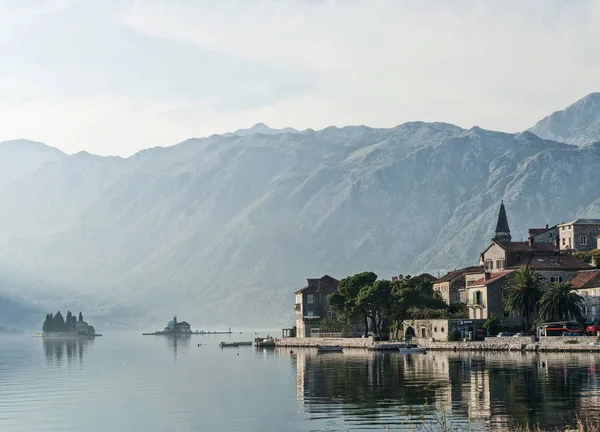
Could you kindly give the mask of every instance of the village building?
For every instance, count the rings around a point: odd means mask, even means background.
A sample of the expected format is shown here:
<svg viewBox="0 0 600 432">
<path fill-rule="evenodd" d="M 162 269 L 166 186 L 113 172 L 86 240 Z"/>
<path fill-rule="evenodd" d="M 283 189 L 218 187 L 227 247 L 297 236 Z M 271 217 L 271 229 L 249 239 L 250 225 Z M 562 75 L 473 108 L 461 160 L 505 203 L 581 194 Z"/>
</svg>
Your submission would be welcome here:
<svg viewBox="0 0 600 432">
<path fill-rule="evenodd" d="M 583 219 L 579 218 L 570 222 L 558 224 L 560 245 L 561 249 L 565 250 L 584 251 L 588 251 L 593 249 L 598 245 L 594 240 L 600 233 L 600 219 Z"/>
<path fill-rule="evenodd" d="M 335 318 L 335 314 L 330 310 L 328 302 L 328 298 L 331 294 L 336 293 L 339 284 L 338 280 L 328 275 L 325 275 L 318 279 L 307 279 L 307 285 L 299 290 L 295 292 L 296 300 L 294 307 L 296 315 L 296 337 L 300 338 L 311 337 L 311 330 L 318 328 L 320 320 L 324 318 Z"/>
<path fill-rule="evenodd" d="M 550 227 L 546 224 L 545 228 L 530 228 L 528 231 L 528 238 L 532 238 L 535 243 L 554 243 L 559 234 L 559 230 L 557 225 Z"/>
<path fill-rule="evenodd" d="M 567 282 L 581 270 L 589 270 L 591 266 L 574 256 L 559 249 L 559 237 L 555 237 L 554 242 L 536 242 L 536 238 L 549 239 L 549 233 L 556 233 L 559 229 L 549 228 L 543 230 L 531 229 L 529 238 L 527 242 L 512 242 L 505 207 L 502 201 L 500 208 L 495 234 L 490 245 L 480 256 L 480 263 L 483 269 L 480 274 L 472 273 L 467 280 L 467 304 L 469 308 L 469 319 L 486 319 L 492 314 L 502 319 L 506 326 L 516 326 L 521 323 L 522 317 L 511 317 L 504 313 L 503 306 L 503 292 L 511 272 L 523 267 L 528 267 L 533 269 L 544 277 L 546 286 L 554 282 Z"/>
<path fill-rule="evenodd" d="M 479 274 L 484 269 L 480 266 L 473 266 L 452 271 L 433 282 L 433 287 L 434 291 L 438 292 L 448 305 L 461 302 L 466 302 L 466 297 L 464 297 L 464 291 L 466 287 L 466 280 L 472 273 Z"/>
<path fill-rule="evenodd" d="M 168 323 L 164 330 L 164 334 L 190 334 L 192 333 L 190 324 L 185 321 L 178 322 L 175 315 L 172 320 L 168 322 Z"/>
<path fill-rule="evenodd" d="M 75 325 L 75 330 L 78 336 L 95 336 L 95 331 L 94 327 L 88 324 L 87 322 L 83 321 L 77 321 Z"/>
<path fill-rule="evenodd" d="M 600 269 L 594 269 L 588 270 L 579 271 L 569 282 L 576 293 L 583 297 L 584 301 L 582 308 L 582 314 L 586 323 L 591 323 L 598 324 L 600 317 Z"/>
<path fill-rule="evenodd" d="M 403 321 L 403 325 L 405 337 L 411 338 L 437 341 L 448 341 L 451 333 L 454 329 L 458 330 L 461 339 L 466 339 L 475 340 L 484 338 L 484 331 L 482 327 L 485 321 L 481 320 L 453 319 L 415 319 Z"/>
</svg>

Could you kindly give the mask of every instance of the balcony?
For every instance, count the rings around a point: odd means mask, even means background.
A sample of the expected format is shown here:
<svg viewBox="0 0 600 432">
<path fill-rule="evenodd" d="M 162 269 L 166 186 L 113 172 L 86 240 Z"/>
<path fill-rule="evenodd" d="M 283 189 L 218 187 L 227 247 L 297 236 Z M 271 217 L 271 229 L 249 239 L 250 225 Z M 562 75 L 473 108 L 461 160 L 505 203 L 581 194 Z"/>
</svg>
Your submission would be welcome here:
<svg viewBox="0 0 600 432">
<path fill-rule="evenodd" d="M 301 303 L 298 303 L 294 304 L 294 310 L 298 312 L 301 311 Z"/>
<path fill-rule="evenodd" d="M 481 301 L 483 300 L 468 299 L 467 301 L 467 305 L 469 308 L 473 308 L 476 309 L 481 308 L 481 309 L 485 308 L 485 302 Z"/>
</svg>

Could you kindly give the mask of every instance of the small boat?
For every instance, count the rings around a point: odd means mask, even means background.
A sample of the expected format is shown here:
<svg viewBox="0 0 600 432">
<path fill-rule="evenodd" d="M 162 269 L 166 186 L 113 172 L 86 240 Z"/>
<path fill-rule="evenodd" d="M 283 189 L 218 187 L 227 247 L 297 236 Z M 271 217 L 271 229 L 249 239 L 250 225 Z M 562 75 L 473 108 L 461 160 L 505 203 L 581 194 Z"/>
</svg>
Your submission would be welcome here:
<svg viewBox="0 0 600 432">
<path fill-rule="evenodd" d="M 408 343 L 406 344 L 400 344 L 399 347 L 399 352 L 405 354 L 422 353 L 426 352 L 426 348 L 422 347 L 417 346 L 419 345 L 413 344 Z"/>
<path fill-rule="evenodd" d="M 341 352 L 343 351 L 343 347 L 339 346 L 318 346 L 317 349 L 317 353 L 324 353 L 337 352 Z"/>
<path fill-rule="evenodd" d="M 252 344 L 251 340 L 250 342 L 241 341 L 243 342 L 222 342 L 218 345 L 222 348 L 225 347 L 230 347 L 247 346 L 251 346 Z"/>
<path fill-rule="evenodd" d="M 269 337 L 265 338 L 256 338 L 254 343 L 257 348 L 262 347 L 273 347 L 275 346 L 275 342 L 273 338 L 274 337 Z"/>
</svg>

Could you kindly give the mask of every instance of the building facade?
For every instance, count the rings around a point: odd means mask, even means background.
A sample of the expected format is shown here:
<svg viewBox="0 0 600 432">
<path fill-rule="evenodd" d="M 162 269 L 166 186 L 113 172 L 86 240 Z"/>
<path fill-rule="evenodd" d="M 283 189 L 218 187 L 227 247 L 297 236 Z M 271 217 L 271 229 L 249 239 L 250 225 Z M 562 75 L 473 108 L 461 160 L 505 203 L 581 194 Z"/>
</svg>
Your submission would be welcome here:
<svg viewBox="0 0 600 432">
<path fill-rule="evenodd" d="M 596 324 L 600 323 L 600 269 L 593 269 L 591 270 L 584 270 L 579 272 L 569 281 L 576 293 L 583 297 L 584 301 L 582 308 L 582 314 L 586 322 Z"/>
<path fill-rule="evenodd" d="M 318 279 L 307 279 L 307 285 L 299 290 L 295 292 L 296 300 L 294 307 L 296 315 L 296 337 L 301 338 L 310 337 L 312 329 L 317 328 L 320 320 L 324 318 L 335 319 L 335 314 L 330 309 L 328 303 L 328 298 L 331 294 L 336 293 L 339 284 L 338 280 L 328 275 L 325 275 Z"/>
<path fill-rule="evenodd" d="M 577 219 L 570 222 L 558 224 L 560 248 L 564 250 L 587 251 L 594 249 L 598 244 L 595 240 L 600 233 L 600 219 Z"/>
<path fill-rule="evenodd" d="M 455 270 L 450 272 L 433 282 L 433 289 L 439 293 L 448 305 L 460 302 L 465 302 L 465 298 L 460 298 L 465 289 L 467 276 L 472 273 L 481 273 L 483 269 L 481 266 L 474 266 Z"/>
</svg>

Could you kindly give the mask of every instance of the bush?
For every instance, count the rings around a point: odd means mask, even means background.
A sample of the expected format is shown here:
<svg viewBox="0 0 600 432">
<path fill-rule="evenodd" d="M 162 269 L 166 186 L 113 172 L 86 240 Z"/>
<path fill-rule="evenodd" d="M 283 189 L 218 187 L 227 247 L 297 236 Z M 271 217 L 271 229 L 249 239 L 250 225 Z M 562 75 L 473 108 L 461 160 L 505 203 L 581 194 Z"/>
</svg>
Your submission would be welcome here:
<svg viewBox="0 0 600 432">
<path fill-rule="evenodd" d="M 453 328 L 449 333 L 448 336 L 448 340 L 451 341 L 457 341 L 461 340 L 461 335 L 457 328 Z"/>
<path fill-rule="evenodd" d="M 497 317 L 492 314 L 490 314 L 486 320 L 483 325 L 483 327 L 486 331 L 488 337 L 496 336 L 501 330 L 502 328 L 501 322 Z"/>
<path fill-rule="evenodd" d="M 570 339 L 563 342 L 566 344 L 578 344 L 579 341 L 574 339 Z"/>
</svg>

